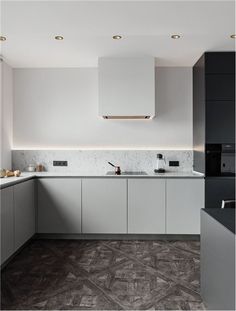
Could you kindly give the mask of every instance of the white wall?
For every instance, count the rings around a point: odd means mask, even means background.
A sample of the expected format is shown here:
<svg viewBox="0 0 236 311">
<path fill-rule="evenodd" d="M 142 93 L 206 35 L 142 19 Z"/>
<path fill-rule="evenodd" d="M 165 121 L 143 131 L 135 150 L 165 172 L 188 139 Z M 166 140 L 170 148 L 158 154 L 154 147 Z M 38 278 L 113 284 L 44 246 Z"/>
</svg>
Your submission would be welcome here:
<svg viewBox="0 0 236 311">
<path fill-rule="evenodd" d="M 12 165 L 12 160 L 11 151 L 12 145 L 13 113 L 13 72 L 11 67 L 4 62 L 0 61 L 1 79 L 1 115 L 0 113 L 1 119 L 0 131 L 1 143 L 1 148 L 0 167 L 3 168 L 11 169 Z"/>
<path fill-rule="evenodd" d="M 156 68 L 156 118 L 152 120 L 134 120 L 130 121 L 124 120 L 104 120 L 98 117 L 98 81 L 96 68 L 50 69 L 14 69 L 14 121 L 13 142 L 15 148 L 45 147 L 49 148 L 72 147 L 105 147 L 109 148 L 116 147 L 126 148 L 149 147 L 166 149 L 175 148 L 192 149 L 192 68 L 164 67 Z"/>
</svg>

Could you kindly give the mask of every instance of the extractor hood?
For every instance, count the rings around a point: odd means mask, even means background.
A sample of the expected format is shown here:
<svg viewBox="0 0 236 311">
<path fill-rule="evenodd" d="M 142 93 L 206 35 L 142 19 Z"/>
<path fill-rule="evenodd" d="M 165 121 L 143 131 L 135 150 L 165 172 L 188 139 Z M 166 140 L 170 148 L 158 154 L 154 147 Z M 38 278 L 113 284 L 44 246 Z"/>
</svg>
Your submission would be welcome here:
<svg viewBox="0 0 236 311">
<path fill-rule="evenodd" d="M 99 91 L 99 116 L 105 119 L 142 119 L 146 120 L 155 117 L 155 62 L 153 57 L 145 56 L 143 57 L 105 57 L 99 58 L 98 65 Z"/>
</svg>

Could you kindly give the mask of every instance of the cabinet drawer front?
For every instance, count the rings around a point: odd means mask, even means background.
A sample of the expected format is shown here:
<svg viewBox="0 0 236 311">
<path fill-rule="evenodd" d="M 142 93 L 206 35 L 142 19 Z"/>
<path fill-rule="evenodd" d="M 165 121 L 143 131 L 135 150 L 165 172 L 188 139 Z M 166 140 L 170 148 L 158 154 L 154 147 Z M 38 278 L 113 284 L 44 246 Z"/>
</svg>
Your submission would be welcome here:
<svg viewBox="0 0 236 311">
<path fill-rule="evenodd" d="M 96 178 L 92 179 L 82 179 L 82 229 L 83 233 L 127 233 L 127 180 L 123 179 L 115 179 L 111 178 L 107 179 Z"/>
<path fill-rule="evenodd" d="M 167 179 L 167 208 L 166 212 L 167 218 L 167 234 L 200 234 L 200 212 L 201 208 L 204 208 L 204 179 Z"/>
<path fill-rule="evenodd" d="M 81 233 L 81 179 L 73 178 L 43 178 L 38 180 L 38 233 L 68 233 L 72 234 Z"/>
<path fill-rule="evenodd" d="M 153 179 L 129 179 L 128 182 L 128 233 L 153 234 L 165 234 L 165 180 Z"/>
</svg>

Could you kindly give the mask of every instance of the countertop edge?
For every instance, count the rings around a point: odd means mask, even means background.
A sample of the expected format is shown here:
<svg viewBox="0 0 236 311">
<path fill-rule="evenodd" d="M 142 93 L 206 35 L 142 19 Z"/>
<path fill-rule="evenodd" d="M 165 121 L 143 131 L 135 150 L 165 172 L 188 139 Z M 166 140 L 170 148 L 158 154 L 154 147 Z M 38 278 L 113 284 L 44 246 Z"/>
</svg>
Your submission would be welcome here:
<svg viewBox="0 0 236 311">
<path fill-rule="evenodd" d="M 22 173 L 24 174 L 28 174 L 27 176 L 13 177 L 11 177 L 3 178 L 4 182 L 2 184 L 0 179 L 0 189 L 2 189 L 27 181 L 31 179 L 52 178 L 106 178 L 127 179 L 131 179 L 135 178 L 142 179 L 148 178 L 149 179 L 157 178 L 164 179 L 183 179 L 181 178 L 190 179 L 201 179 L 205 177 L 203 174 L 195 173 L 194 172 L 191 176 L 191 173 L 180 173 L 178 176 L 178 173 L 171 173 L 163 175 L 158 174 L 154 175 L 155 174 L 141 175 L 124 175 L 116 176 L 118 175 L 93 174 L 89 174 L 83 173 L 85 174 L 61 173 L 52 173 L 48 172 L 40 173 L 34 172 L 36 173 Z"/>
</svg>

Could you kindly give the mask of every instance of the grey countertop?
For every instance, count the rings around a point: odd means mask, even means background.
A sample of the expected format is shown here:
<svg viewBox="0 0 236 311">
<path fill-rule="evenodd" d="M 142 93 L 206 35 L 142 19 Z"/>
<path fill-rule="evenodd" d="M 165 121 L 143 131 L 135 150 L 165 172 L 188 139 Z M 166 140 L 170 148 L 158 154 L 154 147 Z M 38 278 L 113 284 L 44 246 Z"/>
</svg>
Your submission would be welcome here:
<svg viewBox="0 0 236 311">
<path fill-rule="evenodd" d="M 76 178 L 76 177 L 81 178 L 203 178 L 204 176 L 203 174 L 196 172 L 167 172 L 163 174 L 159 174 L 151 172 L 147 172 L 147 175 L 133 175 L 135 174 L 130 175 L 126 174 L 117 176 L 118 175 L 106 175 L 106 173 L 83 172 L 61 172 L 63 173 L 55 172 L 33 172 L 31 173 L 27 172 L 23 172 L 20 177 L 9 177 L 0 179 L 0 189 L 11 186 L 18 183 L 34 178 Z"/>
</svg>

